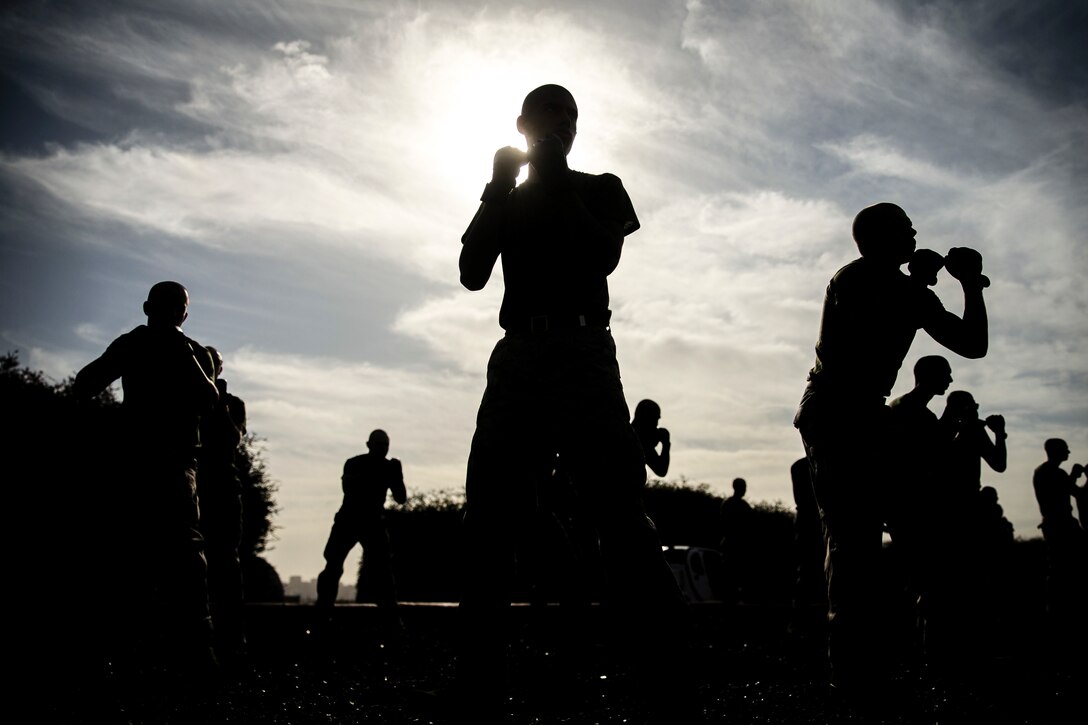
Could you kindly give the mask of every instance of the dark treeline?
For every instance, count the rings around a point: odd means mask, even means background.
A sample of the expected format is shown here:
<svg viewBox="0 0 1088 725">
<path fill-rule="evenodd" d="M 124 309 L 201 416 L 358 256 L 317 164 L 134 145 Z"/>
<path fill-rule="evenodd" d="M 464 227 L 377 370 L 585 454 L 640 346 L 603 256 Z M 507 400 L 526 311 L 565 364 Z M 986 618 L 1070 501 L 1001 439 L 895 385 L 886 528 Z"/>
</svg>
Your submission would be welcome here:
<svg viewBox="0 0 1088 725">
<path fill-rule="evenodd" d="M 398 598 L 402 601 L 458 601 L 460 595 L 458 575 L 461 552 L 459 544 L 463 497 L 459 491 L 442 491 L 410 495 L 407 505 L 388 508 L 385 519 L 390 535 Z M 750 537 L 746 550 L 751 557 L 744 567 L 747 577 L 743 601 L 747 604 L 786 608 L 793 606 L 797 559 L 794 537 L 794 510 L 781 502 L 755 502 Z M 711 492 L 709 485 L 651 480 L 644 493 L 646 507 L 664 546 L 693 546 L 717 549 L 722 535 L 720 508 L 724 498 Z M 1043 616 L 1045 580 L 1045 552 L 1042 539 L 1016 540 L 1003 559 L 1005 584 L 1002 588 L 1003 601 L 992 604 L 1004 611 L 1007 619 L 1022 619 L 1024 623 Z M 900 618 L 900 629 L 912 626 L 913 595 L 893 544 L 885 546 L 886 565 L 881 572 L 883 590 L 893 616 Z M 521 570 L 516 578 L 515 601 L 531 601 L 534 582 L 531 573 Z M 372 602 L 366 576 L 365 555 L 357 573 L 357 601 Z"/>
<path fill-rule="evenodd" d="M 27 566 L 26 581 L 34 592 L 35 607 L 50 606 L 47 601 L 81 599 L 109 602 L 110 553 L 113 547 L 138 546 L 139 542 L 114 541 L 114 525 L 126 517 L 142 515 L 113 495 L 120 447 L 120 403 L 109 389 L 91 399 L 78 402 L 72 392 L 73 378 L 51 382 L 43 373 L 20 366 L 17 353 L 10 352 L 0 357 L 0 399 L 4 400 L 3 434 L 9 480 L 16 502 L 15 527 L 25 548 L 14 557 L 20 567 Z M 236 457 L 242 488 L 244 516 L 240 551 L 248 601 L 283 601 L 283 586 L 275 570 L 261 557 L 274 539 L 277 487 L 269 475 L 258 437 L 250 432 L 243 440 Z"/>
</svg>

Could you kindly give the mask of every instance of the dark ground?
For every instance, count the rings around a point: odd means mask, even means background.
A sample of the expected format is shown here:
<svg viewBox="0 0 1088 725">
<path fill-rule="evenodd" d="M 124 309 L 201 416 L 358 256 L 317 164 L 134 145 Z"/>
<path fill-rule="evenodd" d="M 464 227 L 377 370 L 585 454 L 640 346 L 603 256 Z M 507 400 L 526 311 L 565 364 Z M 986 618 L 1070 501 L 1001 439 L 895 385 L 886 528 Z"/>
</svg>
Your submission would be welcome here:
<svg viewBox="0 0 1088 725">
<path fill-rule="evenodd" d="M 1050 666 L 1042 655 L 1039 633 L 1029 626 L 1013 637 L 995 638 L 997 653 L 944 680 L 927 679 L 902 660 L 891 692 L 878 698 L 878 705 L 863 712 L 829 700 L 820 617 L 809 637 L 788 633 L 789 613 L 771 608 L 704 604 L 692 606 L 696 637 L 687 663 L 691 673 L 687 694 L 669 689 L 665 716 L 652 721 L 644 686 L 632 686 L 622 658 L 613 658 L 601 641 L 589 641 L 562 685 L 537 686 L 554 657 L 546 625 L 556 617 L 552 606 L 535 626 L 529 607 L 514 607 L 509 672 L 511 686 L 501 722 L 534 724 L 565 723 L 717 722 L 742 723 L 1018 723 L 1025 725 L 1084 722 L 1085 669 Z M 248 612 L 249 657 L 245 666 L 226 670 L 212 686 L 200 688 L 160 674 L 125 669 L 119 662 L 75 666 L 80 653 L 56 651 L 38 659 L 43 669 L 28 668 L 26 687 L 13 688 L 15 697 L 24 696 L 20 722 L 129 724 L 218 723 L 262 724 L 411 723 L 465 722 L 452 697 L 456 608 L 430 605 L 403 606 L 401 636 L 388 637 L 379 632 L 376 609 L 367 605 L 338 605 L 332 626 L 323 639 L 313 634 L 314 610 L 308 605 L 250 605 Z M 603 632 L 603 612 L 595 608 L 593 632 Z"/>
</svg>

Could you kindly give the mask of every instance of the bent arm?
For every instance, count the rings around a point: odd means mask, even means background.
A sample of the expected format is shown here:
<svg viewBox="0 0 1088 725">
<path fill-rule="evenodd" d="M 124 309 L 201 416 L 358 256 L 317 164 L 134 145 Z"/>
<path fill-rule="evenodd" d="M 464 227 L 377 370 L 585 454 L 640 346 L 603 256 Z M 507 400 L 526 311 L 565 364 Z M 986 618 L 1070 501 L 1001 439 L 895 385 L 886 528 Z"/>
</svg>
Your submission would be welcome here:
<svg viewBox="0 0 1088 725">
<path fill-rule="evenodd" d="M 647 452 L 647 462 L 652 471 L 659 477 L 663 477 L 667 474 L 670 464 L 670 456 L 671 442 L 666 436 L 661 442 L 661 449 L 660 453 L 654 448 L 649 448 Z"/>
<path fill-rule="evenodd" d="M 988 350 L 988 321 L 986 308 L 981 286 L 964 284 L 964 313 L 962 318 L 944 310 L 923 328 L 937 342 L 948 349 L 968 359 L 978 359 L 984 357 Z"/>
<path fill-rule="evenodd" d="M 460 281 L 465 288 L 471 291 L 481 290 L 489 279 L 502 248 L 503 232 L 505 216 L 503 206 L 499 203 L 482 202 L 462 238 L 462 248 L 459 259 Z"/>
<path fill-rule="evenodd" d="M 403 505 L 407 500 L 406 488 L 403 479 L 403 473 L 401 464 L 399 459 L 391 459 L 393 472 L 393 479 L 390 486 L 390 490 L 396 503 Z"/>
<path fill-rule="evenodd" d="M 219 391 L 214 381 L 210 378 L 201 362 L 204 357 L 208 357 L 207 352 L 199 345 L 189 344 L 190 358 L 186 365 L 187 383 L 191 397 L 199 410 L 206 411 L 214 408 L 219 399 Z"/>
<path fill-rule="evenodd" d="M 995 434 L 995 441 L 991 442 L 989 437 L 983 429 L 980 434 L 984 441 L 982 447 L 982 457 L 993 470 L 999 473 L 1005 472 L 1007 465 L 1007 455 L 1006 434 Z"/>
<path fill-rule="evenodd" d="M 121 376 L 121 368 L 111 345 L 103 355 L 83 367 L 76 375 L 73 385 L 73 391 L 76 397 L 80 399 L 90 398 L 104 390 Z"/>
</svg>

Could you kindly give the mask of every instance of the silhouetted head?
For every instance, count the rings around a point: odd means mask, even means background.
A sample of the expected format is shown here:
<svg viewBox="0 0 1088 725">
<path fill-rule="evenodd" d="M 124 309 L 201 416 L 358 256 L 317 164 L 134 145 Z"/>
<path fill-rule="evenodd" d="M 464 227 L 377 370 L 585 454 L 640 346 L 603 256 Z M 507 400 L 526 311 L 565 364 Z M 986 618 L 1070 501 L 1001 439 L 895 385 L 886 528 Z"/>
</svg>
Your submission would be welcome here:
<svg viewBox="0 0 1088 725">
<path fill-rule="evenodd" d="M 992 486 L 983 486 L 979 492 L 979 498 L 982 503 L 989 504 L 996 504 L 998 501 L 998 491 Z"/>
<path fill-rule="evenodd" d="M 909 261 L 916 247 L 915 239 L 916 233 L 909 218 L 903 209 L 893 203 L 881 202 L 862 209 L 855 217 L 852 227 L 852 234 L 862 257 L 897 267 Z"/>
<path fill-rule="evenodd" d="M 1049 461 L 1060 463 L 1068 459 L 1070 454 L 1069 448 L 1067 444 L 1063 439 L 1057 438 L 1046 439 L 1044 444 L 1044 448 Z"/>
<path fill-rule="evenodd" d="M 206 346 L 206 349 L 211 357 L 214 365 L 214 373 L 216 378 L 220 377 L 223 371 L 223 366 L 224 360 L 222 355 L 217 348 L 210 346 Z"/>
<path fill-rule="evenodd" d="M 189 296 L 185 287 L 179 283 L 171 281 L 164 281 L 156 284 L 150 289 L 147 299 L 143 304 L 143 310 L 148 319 L 148 325 L 166 325 L 180 327 L 187 317 L 187 309 L 189 302 Z"/>
<path fill-rule="evenodd" d="M 656 427 L 661 417 L 661 411 L 660 407 L 655 401 L 648 399 L 644 399 L 637 404 L 635 410 L 632 423 L 637 426 Z"/>
<path fill-rule="evenodd" d="M 979 406 L 970 393 L 966 391 L 958 390 L 948 394 L 946 401 L 946 406 L 943 418 L 960 422 L 974 420 L 978 420 L 978 412 Z"/>
<path fill-rule="evenodd" d="M 916 386 L 933 395 L 941 395 L 946 392 L 953 379 L 949 362 L 943 356 L 935 355 L 920 357 L 914 367 L 915 382 Z"/>
<path fill-rule="evenodd" d="M 517 129 L 526 138 L 529 148 L 539 140 L 551 135 L 558 136 L 562 142 L 565 155 L 570 153 L 577 131 L 578 108 L 572 94 L 562 86 L 551 84 L 546 84 L 531 91 L 524 99 L 521 113 L 517 120 Z"/>
<path fill-rule="evenodd" d="M 384 458 L 388 452 L 390 444 L 389 438 L 386 432 L 380 429 L 375 429 L 370 435 L 367 441 L 368 452 L 377 456 Z"/>
<path fill-rule="evenodd" d="M 747 487 L 745 479 L 741 478 L 735 478 L 732 483 L 732 487 L 735 497 L 743 498 L 746 493 Z"/>
</svg>

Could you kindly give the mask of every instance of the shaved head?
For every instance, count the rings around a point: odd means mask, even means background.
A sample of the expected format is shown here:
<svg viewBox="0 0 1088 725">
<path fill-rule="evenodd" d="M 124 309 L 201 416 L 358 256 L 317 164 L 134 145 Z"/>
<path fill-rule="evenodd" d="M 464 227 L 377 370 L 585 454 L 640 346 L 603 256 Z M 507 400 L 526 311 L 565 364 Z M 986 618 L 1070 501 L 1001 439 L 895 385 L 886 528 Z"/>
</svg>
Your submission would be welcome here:
<svg viewBox="0 0 1088 725">
<path fill-rule="evenodd" d="M 534 89 L 528 93 L 523 101 L 521 111 L 521 115 L 525 115 L 533 111 L 542 99 L 554 93 L 560 93 L 564 94 L 573 100 L 573 95 L 566 88 L 556 84 L 545 84 Z"/>
<path fill-rule="evenodd" d="M 189 295 L 185 287 L 178 282 L 170 281 L 164 281 L 155 284 L 149 291 L 147 299 L 144 303 L 143 309 L 148 318 L 150 324 L 167 324 L 180 326 L 187 316 L 187 310 L 189 302 Z"/>
</svg>

